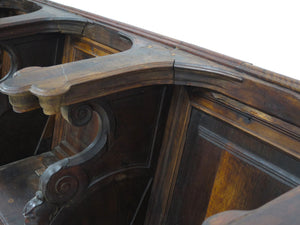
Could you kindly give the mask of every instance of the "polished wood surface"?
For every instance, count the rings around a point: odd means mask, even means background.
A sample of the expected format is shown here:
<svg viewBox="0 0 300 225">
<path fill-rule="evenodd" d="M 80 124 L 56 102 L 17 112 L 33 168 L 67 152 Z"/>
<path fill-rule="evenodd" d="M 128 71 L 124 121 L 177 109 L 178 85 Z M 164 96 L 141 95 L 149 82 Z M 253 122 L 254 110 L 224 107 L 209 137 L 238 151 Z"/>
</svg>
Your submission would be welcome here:
<svg viewBox="0 0 300 225">
<path fill-rule="evenodd" d="M 189 120 L 190 107 L 185 87 L 175 88 L 171 104 L 166 127 L 167 131 L 164 137 L 161 153 L 157 168 L 156 175 L 153 185 L 152 192 L 149 202 L 148 210 L 145 224 L 164 224 L 165 216 L 168 212 L 170 205 L 170 198 L 173 192 L 176 179 L 175 179 L 178 172 L 185 140 L 185 134 Z"/>
<path fill-rule="evenodd" d="M 180 101 L 175 101 L 184 107 L 179 109 L 191 109 L 189 126 L 187 130 L 179 128 L 180 132 L 184 131 L 186 138 L 179 160 L 175 163 L 170 157 L 178 157 L 172 146 L 172 152 L 161 158 L 165 160 L 162 168 L 158 167 L 157 172 L 160 182 L 173 182 L 171 188 L 159 188 L 153 187 L 148 214 L 152 221 L 145 224 L 198 224 L 203 222 L 205 218 L 220 212 L 237 209 L 242 210 L 249 210 L 257 208 L 262 205 L 299 185 L 300 164 L 298 159 L 293 157 L 283 150 L 287 143 L 284 138 L 291 138 L 290 142 L 294 140 L 292 133 L 285 134 L 282 129 L 280 133 L 281 139 L 277 141 L 272 141 L 275 123 L 270 126 L 266 126 L 266 120 L 277 120 L 249 107 L 230 99 L 222 95 L 196 88 L 189 88 L 188 104 L 181 104 Z M 166 136 L 167 140 L 172 143 L 181 139 L 177 137 L 173 139 Z M 164 172 L 172 169 L 171 175 L 165 176 Z M 173 169 L 175 164 L 180 165 L 178 170 Z M 167 199 L 168 204 L 164 204 L 161 199 Z M 173 119 L 172 121 L 186 121 L 183 119 Z M 266 135 L 257 135 L 257 132 L 262 132 Z M 285 121 L 276 121 L 281 124 Z M 167 132 L 175 130 L 170 128 Z M 258 123 L 258 116 L 261 116 Z M 182 112 L 182 116 L 187 115 Z M 245 114 L 248 110 L 249 115 Z"/>
<path fill-rule="evenodd" d="M 135 225 L 236 224 L 297 224 L 299 219 L 300 151 L 300 94 L 300 82 L 208 50 L 58 4 L 42 0 L 27 1 L 21 0 L 7 1 L 0 2 L 0 60 L 1 64 L 0 99 L 0 193 L 0 224 L 10 225 L 85 224 Z"/>
</svg>

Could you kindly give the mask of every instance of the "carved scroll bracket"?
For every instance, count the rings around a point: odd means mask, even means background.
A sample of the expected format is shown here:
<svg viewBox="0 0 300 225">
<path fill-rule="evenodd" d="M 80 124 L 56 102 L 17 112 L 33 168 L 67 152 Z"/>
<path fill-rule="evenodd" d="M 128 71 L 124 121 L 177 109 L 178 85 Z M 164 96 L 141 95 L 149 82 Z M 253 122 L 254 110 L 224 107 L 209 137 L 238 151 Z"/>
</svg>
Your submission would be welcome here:
<svg viewBox="0 0 300 225">
<path fill-rule="evenodd" d="M 34 198 L 28 202 L 24 209 L 24 213 L 26 224 L 35 225 L 39 225 L 52 224 L 58 214 L 61 213 L 63 207 L 66 207 L 74 202 L 84 197 L 83 191 L 84 193 L 93 180 L 94 174 L 98 172 L 90 169 L 91 160 L 96 160 L 101 157 L 107 147 L 110 128 L 110 124 L 108 116 L 103 107 L 97 102 L 91 102 L 89 103 L 80 104 L 62 107 L 62 115 L 69 123 L 75 126 L 83 126 L 90 122 L 91 118 L 94 116 L 98 116 L 98 130 L 96 138 L 88 147 L 78 154 L 61 160 L 47 168 L 41 177 L 40 180 L 39 190 Z"/>
</svg>

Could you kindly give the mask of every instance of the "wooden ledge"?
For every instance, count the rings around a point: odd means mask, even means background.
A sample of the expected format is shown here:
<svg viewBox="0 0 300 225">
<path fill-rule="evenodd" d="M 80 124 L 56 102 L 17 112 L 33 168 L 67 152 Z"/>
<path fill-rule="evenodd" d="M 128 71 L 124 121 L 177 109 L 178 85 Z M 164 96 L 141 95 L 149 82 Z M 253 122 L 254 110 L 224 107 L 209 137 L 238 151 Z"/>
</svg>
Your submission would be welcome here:
<svg viewBox="0 0 300 225">
<path fill-rule="evenodd" d="M 121 30 L 128 33 L 134 34 L 165 45 L 170 47 L 179 49 L 183 51 L 210 61 L 226 67 L 265 81 L 275 85 L 295 91 L 300 93 L 300 81 L 256 66 L 250 63 L 215 52 L 195 45 L 178 40 L 149 31 L 124 23 L 117 21 L 98 15 L 91 13 L 85 12 L 79 9 L 53 2 L 45 0 L 34 0 L 37 2 L 45 4 L 56 8 L 65 10 L 92 20 L 100 22 L 105 25 L 117 30 Z"/>
<path fill-rule="evenodd" d="M 139 37 L 132 36 L 133 44 L 131 49 L 118 53 L 54 66 L 48 67 L 29 67 L 16 72 L 12 78 L 7 80 L 0 84 L 0 91 L 5 94 L 9 95 L 10 102 L 16 112 L 25 112 L 41 106 L 45 114 L 50 115 L 58 113 L 61 106 L 73 104 L 120 91 L 149 85 L 172 84 L 180 84 L 186 81 L 193 81 L 193 85 L 197 86 L 209 83 L 212 87 L 216 81 L 233 82 L 241 83 L 243 80 L 239 73 L 227 68 L 214 64 L 209 64 L 206 60 L 202 60 L 198 57 L 187 55 L 183 52 Z"/>
<path fill-rule="evenodd" d="M 105 94 L 147 85 L 162 84 L 169 84 L 173 83 L 173 74 L 172 70 L 174 61 L 168 51 L 163 51 L 159 48 L 144 46 L 139 46 L 130 50 L 116 54 L 64 64 L 48 67 L 30 67 L 16 72 L 12 78 L 7 80 L 0 85 L 1 92 L 8 95 L 15 111 L 20 112 L 28 111 L 41 106 L 46 114 L 51 115 L 59 112 L 61 106 L 75 103 L 101 96 Z"/>
</svg>

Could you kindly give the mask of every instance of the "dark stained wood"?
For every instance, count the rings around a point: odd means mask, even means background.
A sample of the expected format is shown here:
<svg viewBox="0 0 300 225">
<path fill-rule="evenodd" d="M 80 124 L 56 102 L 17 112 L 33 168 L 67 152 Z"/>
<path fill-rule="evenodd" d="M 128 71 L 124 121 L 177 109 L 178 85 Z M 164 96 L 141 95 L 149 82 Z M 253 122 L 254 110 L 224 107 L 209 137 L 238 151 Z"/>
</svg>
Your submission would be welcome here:
<svg viewBox="0 0 300 225">
<path fill-rule="evenodd" d="M 278 181 L 267 174 L 252 166 L 245 163 L 226 152 L 224 152 L 220 162 L 210 197 L 209 204 L 207 210 L 206 217 L 228 210 L 237 209 L 243 210 L 244 209 L 254 209 L 271 200 L 290 189 L 290 187 Z"/>
<path fill-rule="evenodd" d="M 121 174 L 113 176 L 109 180 L 103 181 L 101 185 L 100 184 L 92 188 L 100 190 L 96 192 L 92 191 L 91 190 L 85 200 L 80 202 L 80 207 L 68 209 L 68 210 L 61 219 L 61 224 L 68 224 L 68 223 L 76 225 L 87 224 L 99 224 L 103 223 L 111 225 L 115 224 L 118 225 L 125 225 L 133 223 L 133 218 L 138 208 L 138 203 L 140 202 L 140 198 L 147 189 L 147 185 L 149 181 L 145 175 L 140 172 L 134 171 L 124 172 Z M 142 224 L 143 219 L 135 222 L 138 224 Z M 74 213 L 78 215 L 85 215 L 83 216 L 74 216 Z M 122 176 L 127 178 L 122 180 Z M 90 210 L 92 209 L 99 209 L 97 210 Z"/>
<path fill-rule="evenodd" d="M 197 127 L 198 124 L 191 120 L 188 135 L 179 172 L 178 172 L 174 194 L 171 198 L 171 205 L 169 213 L 166 217 L 167 217 L 165 224 L 200 224 L 204 219 L 210 199 L 210 195 L 213 187 L 215 178 L 218 168 L 218 166 L 221 156 L 220 152 L 217 147 L 205 140 L 197 138 L 197 132 L 193 132 Z"/>
<path fill-rule="evenodd" d="M 148 208 L 145 224 L 164 224 L 165 216 L 167 215 L 170 204 L 170 198 L 172 195 L 181 157 L 185 139 L 185 134 L 188 122 L 189 122 L 190 107 L 187 93 L 184 87 L 177 87 L 174 91 L 173 97 L 169 113 L 161 152 L 160 157 L 156 171 L 156 178 L 154 182 Z"/>
<path fill-rule="evenodd" d="M 300 103 L 300 82 L 208 50 L 101 17 L 47 1 L 3 0 L 0 4 L 1 83 L 0 88 L 0 124 L 2 141 L 11 140 L 16 143 L 1 144 L 1 154 L 4 163 L 26 157 L 13 144 L 24 146 L 17 138 L 22 132 L 13 131 L 12 121 L 16 123 L 17 130 L 25 125 L 29 144 L 29 137 L 34 136 L 36 143 L 27 146 L 33 157 L 0 167 L 0 194 L 0 216 L 3 224 L 32 224 L 37 225 L 60 224 L 163 225 L 200 224 L 206 219 L 206 224 L 295 224 L 299 221 L 298 190 L 300 183 Z M 19 122 L 10 117 L 5 125 L 4 120 L 10 111 L 6 94 L 14 110 L 32 116 L 27 122 L 24 117 Z M 31 110 L 41 108 L 45 114 L 50 116 L 45 126 Z M 46 159 L 49 153 L 53 160 L 45 166 L 41 166 L 41 159 Z M 16 203 L 13 207 L 6 207 L 8 196 Z M 41 126 L 31 135 L 34 129 L 32 119 Z M 19 181 L 26 187 L 24 195 L 20 185 L 16 186 Z M 25 221 L 19 211 L 24 207 Z"/>
<path fill-rule="evenodd" d="M 84 37 L 68 36 L 66 38 L 64 49 L 63 63 L 71 62 L 95 57 L 118 53 L 119 51 L 110 47 L 94 41 L 90 39 Z"/>
<path fill-rule="evenodd" d="M 42 8 L 37 4 L 26 0 L 12 0 L 10 1 L 1 1 L 0 4 L 0 18 L 9 17 L 31 13 L 40 9 Z"/>
<path fill-rule="evenodd" d="M 44 126 L 45 126 L 47 118 L 40 110 L 23 114 L 18 114 L 12 111 L 9 105 L 7 97 L 1 94 L 0 117 L 0 130 L 1 134 L 0 139 L 1 149 L 10 149 L 5 151 L 0 151 L 0 163 L 1 165 L 21 159 L 32 155 L 37 147 Z M 3 75 L 1 82 L 2 82 L 12 76 L 15 71 L 28 66 L 48 66 L 60 63 L 62 59 L 62 48 L 64 37 L 59 34 L 39 34 L 23 38 L 13 38 L 7 41 L 1 42 L 1 45 L 5 51 L 4 60 L 2 69 Z M 49 148 L 43 151 L 48 151 L 51 149 Z M 10 62 L 7 62 L 8 58 Z"/>
<path fill-rule="evenodd" d="M 275 174 L 270 175 L 261 168 L 254 166 L 247 162 L 240 156 L 232 155 L 230 148 L 236 148 L 235 144 L 216 136 L 212 139 L 213 134 L 204 127 L 206 122 L 211 124 L 210 118 L 194 110 L 192 116 L 185 148 L 181 161 L 180 169 L 178 173 L 170 210 L 165 224 L 199 224 L 204 218 L 213 214 L 227 210 L 238 209 L 254 209 L 269 201 L 290 189 L 293 185 L 289 186 L 279 177 L 274 178 Z M 220 123 L 213 128 L 218 129 L 223 126 Z M 226 130 L 230 135 L 230 129 Z M 259 144 L 255 146 L 259 149 Z"/>
<path fill-rule="evenodd" d="M 55 65 L 61 63 L 62 59 L 64 36 L 57 33 L 51 34 L 38 34 L 26 37 L 18 38 L 12 38 L 9 40 L 4 41 L 0 41 L 0 46 L 2 45 L 7 55 L 4 64 L 6 72 L 10 72 L 10 77 L 15 71 L 16 71 L 26 67 L 35 66 L 50 66 Z M 9 67 L 11 67 L 11 71 L 9 71 Z M 7 63 L 9 59 L 10 63 Z"/>
<path fill-rule="evenodd" d="M 11 58 L 8 52 L 4 49 L 1 49 L 0 47 L 0 79 L 4 78 L 9 72 L 11 68 Z"/>
<path fill-rule="evenodd" d="M 260 111 L 247 106 L 241 103 L 227 98 L 219 94 L 214 93 L 211 95 L 203 95 L 195 94 L 195 96 L 191 97 L 193 106 L 198 109 L 212 115 L 218 119 L 227 122 L 218 129 L 214 128 L 218 126 L 217 120 L 206 122 L 206 126 L 217 131 L 220 136 L 228 138 L 234 142 L 238 142 L 243 148 L 247 149 L 256 156 L 258 156 L 288 171 L 297 176 L 299 173 L 299 168 L 297 164 L 297 154 L 290 154 L 293 152 L 297 151 L 299 131 L 298 127 L 266 114 Z M 258 145 L 261 145 L 261 141 L 265 142 L 262 148 L 257 148 Z M 230 130 L 232 135 L 230 137 L 227 130 Z M 291 178 L 291 174 L 287 176 Z"/>
<path fill-rule="evenodd" d="M 25 0 L 11 0 L 9 1 L 1 1 L 0 5 L 1 11 L 0 17 L 9 17 L 33 12 L 38 10 L 42 8 L 37 4 L 33 2 Z"/>
<path fill-rule="evenodd" d="M 284 76 L 280 74 L 263 69 L 246 62 L 209 50 L 192 44 L 187 43 L 183 41 L 174 39 L 149 31 L 117 21 L 98 15 L 86 12 L 67 6 L 49 1 L 41 0 L 35 0 L 38 2 L 60 9 L 64 9 L 69 12 L 76 13 L 77 15 L 81 15 L 89 19 L 100 22 L 108 27 L 112 29 L 121 31 L 125 33 L 128 33 L 142 37 L 157 43 L 161 43 L 167 46 L 181 50 L 192 55 L 198 56 L 199 58 L 207 60 L 206 64 L 210 64 L 212 62 L 216 62 L 219 66 L 224 65 L 227 69 L 225 70 L 230 70 L 232 69 L 242 74 L 245 74 L 256 77 L 260 79 L 279 86 L 298 92 L 300 91 L 300 81 L 289 77 Z"/>
<path fill-rule="evenodd" d="M 55 153 L 58 157 L 62 158 L 73 155 L 81 151 L 85 148 L 94 140 L 97 129 L 96 123 L 97 119 L 94 115 L 92 123 L 90 123 L 85 127 L 75 127 L 71 125 L 66 121 L 62 118 L 61 114 L 58 114 L 54 116 L 55 118 L 55 126 L 52 145 L 52 148 L 55 149 Z M 117 53 L 118 51 L 110 47 L 94 41 L 90 39 L 84 37 L 76 36 L 72 36 L 68 35 L 65 39 L 65 43 L 63 55 L 62 63 L 66 63 L 91 58 L 112 54 Z"/>
<path fill-rule="evenodd" d="M 11 108 L 8 100 L 8 97 L 4 95 L 0 94 L 0 106 L 1 104 L 0 111 L 0 117 Z"/>
<path fill-rule="evenodd" d="M 52 116 L 48 117 L 47 121 L 41 134 L 40 137 L 39 141 L 35 149 L 34 154 L 35 155 L 47 152 L 51 149 L 51 145 L 52 143 L 54 130 L 55 120 L 55 116 Z"/>
<path fill-rule="evenodd" d="M 110 109 L 109 111 L 113 113 L 117 126 L 111 130 L 113 136 L 106 150 L 100 155 L 98 159 L 93 157 L 90 162 L 86 162 L 84 154 L 91 153 L 92 149 L 73 155 L 87 164 L 82 165 L 88 173 L 88 177 L 92 177 L 95 179 L 85 192 L 87 196 L 83 198 L 76 194 L 77 198 L 73 199 L 74 205 L 66 207 L 62 205 L 62 213 L 56 215 L 55 224 L 64 224 L 66 220 L 71 220 L 74 224 L 91 221 L 105 221 L 109 224 L 127 224 L 130 222 L 140 223 L 135 218 L 144 221 L 144 216 L 137 217 L 140 208 L 147 204 L 145 197 L 150 190 L 148 185 L 151 185 L 151 174 L 149 169 L 153 165 L 152 159 L 158 149 L 156 141 L 162 139 L 156 135 L 163 133 L 155 125 L 160 120 L 161 110 L 165 107 L 161 105 L 165 100 L 161 102 L 160 98 L 164 92 L 161 87 L 156 87 L 109 97 L 101 100 L 105 102 L 109 100 Z M 115 193 L 123 193 L 126 192 L 127 201 L 125 197 L 113 199 L 107 197 Z M 28 220 L 36 213 L 40 212 L 38 207 L 29 210 L 33 213 L 28 214 Z M 74 217 L 74 211 L 80 212 L 78 218 Z M 136 119 L 136 114 L 140 114 L 140 121 Z M 75 135 L 68 131 L 67 135 L 71 137 Z M 101 201 L 93 201 L 90 199 L 98 199 L 99 197 Z M 114 217 L 118 208 L 118 218 Z M 70 143 L 76 145 L 75 140 Z M 85 129 L 85 133 L 90 131 Z M 95 210 L 90 210 L 95 206 Z M 104 214 L 99 214 L 100 210 Z M 46 170 L 50 173 L 51 169 Z M 156 96 L 156 100 L 152 97 Z M 54 165 L 50 167 L 54 169 Z M 72 209 L 72 213 L 68 211 Z M 63 160 L 58 162 L 65 162 Z M 128 204 L 132 205 L 130 208 Z M 70 160 L 69 164 L 72 164 Z M 129 193 L 133 194 L 127 195 Z"/>
<path fill-rule="evenodd" d="M 1 181 L 0 186 L 1 190 L 0 195 L 0 207 L 1 209 L 0 220 L 3 224 L 8 225 L 6 224 L 22 225 L 24 224 L 23 211 L 24 206 L 35 194 L 38 189 L 38 182 L 41 174 L 46 168 L 57 160 L 54 155 L 50 151 L 37 157 L 30 157 L 20 161 L 17 163 L 12 163 L 1 167 L 0 172 L 0 179 Z"/>
<path fill-rule="evenodd" d="M 43 105 L 44 113 L 50 115 L 59 112 L 60 105 L 68 105 L 124 90 L 129 89 L 157 84 L 171 84 L 173 76 L 172 70 L 173 62 L 172 58 L 168 52 L 164 54 L 162 46 L 153 47 L 146 42 L 141 42 L 141 47 L 133 51 L 126 51 L 126 54 L 116 54 L 89 59 L 85 61 L 81 61 L 45 68 L 29 68 L 19 71 L 19 74 L 27 73 L 25 81 L 22 76 L 16 76 L 16 80 L 12 82 L 12 78 L 1 84 L 2 92 L 11 93 L 10 99 L 15 111 L 22 112 L 38 107 L 38 104 Z M 39 103 L 35 102 L 38 100 L 29 93 L 33 92 L 40 97 Z M 39 70 L 44 70 L 45 76 L 37 76 L 42 72 Z M 35 84 L 25 84 L 29 80 L 34 81 Z M 55 89 L 51 88 L 53 84 L 57 87 Z M 156 57 L 150 56 L 155 53 Z M 125 80 L 121 78 L 127 76 Z M 77 88 L 82 90 L 78 92 Z"/>
<path fill-rule="evenodd" d="M 87 24 L 85 28 L 84 27 L 83 35 L 98 43 L 101 43 L 106 46 L 109 46 L 119 51 L 123 51 L 127 50 L 131 48 L 133 43 L 132 38 L 130 38 L 127 34 L 123 34 L 122 32 L 109 28 L 105 26 L 104 27 L 102 23 L 97 23 L 99 24 Z"/>
<path fill-rule="evenodd" d="M 165 87 L 149 87 L 139 90 L 135 90 L 106 97 L 100 102 L 109 102 L 110 113 L 115 121 L 116 125 L 111 127 L 112 136 L 108 149 L 101 154 L 102 160 L 95 159 L 84 166 L 85 171 L 89 171 L 89 177 L 94 177 L 94 180 L 86 192 L 85 197 L 73 200 L 74 204 L 62 210 L 63 214 L 58 214 L 55 220 L 55 224 L 64 224 L 68 221 L 72 221 L 72 224 L 93 223 L 97 221 L 105 221 L 109 224 L 123 224 L 134 223 L 139 224 L 144 220 L 145 214 L 145 208 L 147 204 L 153 177 L 153 172 L 151 172 L 157 158 L 157 152 L 161 146 L 160 142 L 164 127 L 160 125 L 165 119 L 166 114 L 162 113 L 168 106 L 168 101 Z M 94 131 L 85 126 L 79 132 L 64 123 L 63 127 L 66 131 L 61 139 L 60 147 L 68 140 L 74 149 L 77 147 L 77 151 L 70 154 L 84 161 L 85 158 L 76 144 L 79 141 L 88 141 L 82 137 L 91 138 Z M 36 215 L 38 209 L 30 208 L 26 217 L 28 222 L 32 220 L 30 215 Z M 37 185 L 38 178 L 33 183 L 32 191 L 28 194 L 33 194 L 38 190 Z M 7 215 L 6 211 L 2 211 L 9 221 L 12 219 L 12 215 Z M 18 217 L 15 224 L 23 224 L 22 220 Z M 67 155 L 58 155 L 56 147 L 53 152 L 61 158 Z M 54 164 L 46 171 L 53 171 Z M 33 204 L 38 201 L 36 196 L 32 201 Z M 95 127 L 95 121 L 91 120 L 90 124 Z M 116 195 L 115 200 L 111 199 L 110 195 Z M 17 207 L 22 208 L 23 200 Z M 74 212 L 78 212 L 78 217 L 74 217 Z M 32 164 L 27 170 L 34 169 Z M 17 187 L 16 192 L 23 193 Z M 48 212 L 53 207 L 46 207 Z M 85 143 L 81 149 L 90 143 Z M 37 213 L 43 213 L 45 208 Z M 94 207 L 95 210 L 90 210 Z M 117 212 L 118 217 L 115 216 Z M 45 217 L 41 216 L 40 219 Z"/>
<path fill-rule="evenodd" d="M 30 112 L 22 114 L 17 114 L 10 109 L 0 116 L 0 141 L 1 145 L 0 158 L 0 164 L 2 165 L 31 156 L 34 154 L 35 149 L 38 145 L 39 139 L 46 122 L 46 119 L 41 110 L 37 110 Z"/>
<path fill-rule="evenodd" d="M 287 88 L 281 88 L 269 82 L 257 79 L 253 76 L 224 67 L 221 65 L 216 65 L 209 61 L 202 65 L 198 62 L 191 64 L 190 59 L 180 59 L 175 62 L 175 83 L 181 85 L 187 85 L 211 89 L 237 100 L 243 102 L 251 107 L 260 109 L 260 110 L 283 120 L 299 126 L 299 124 L 296 118 L 298 114 L 294 112 L 300 112 L 299 104 L 297 104 L 299 97 L 299 90 L 292 92 Z"/>
<path fill-rule="evenodd" d="M 24 37 L 39 33 L 44 33 L 61 32 L 65 31 L 70 33 L 79 34 L 83 31 L 84 24 L 88 21 L 82 17 L 69 13 L 65 11 L 39 4 L 35 2 L 24 0 L 17 0 L 7 1 L 5 0 L 0 2 L 0 8 L 4 9 L 4 11 L 11 10 L 18 13 L 22 11 L 21 15 L 13 16 L 9 16 L 1 18 L 0 28 L 1 30 L 0 36 L 0 40 L 8 40 L 12 38 Z M 61 19 L 64 17 L 65 19 Z"/>
</svg>

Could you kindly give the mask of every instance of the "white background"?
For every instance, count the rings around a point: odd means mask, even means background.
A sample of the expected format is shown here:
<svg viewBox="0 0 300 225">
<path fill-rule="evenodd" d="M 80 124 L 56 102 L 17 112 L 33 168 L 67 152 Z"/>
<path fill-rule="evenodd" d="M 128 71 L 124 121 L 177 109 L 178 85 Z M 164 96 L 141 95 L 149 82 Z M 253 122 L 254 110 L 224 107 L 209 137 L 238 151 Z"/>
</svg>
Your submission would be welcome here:
<svg viewBox="0 0 300 225">
<path fill-rule="evenodd" d="M 252 63 L 257 66 L 300 80 L 300 38 L 300 0 L 294 0 L 197 0 L 184 0 L 180 1 L 174 0 L 149 0 L 147 1 L 139 0 L 52 0 L 56 2 L 74 7 L 122 22 L 126 23 L 167 36 L 200 46 L 238 59 Z"/>
</svg>

